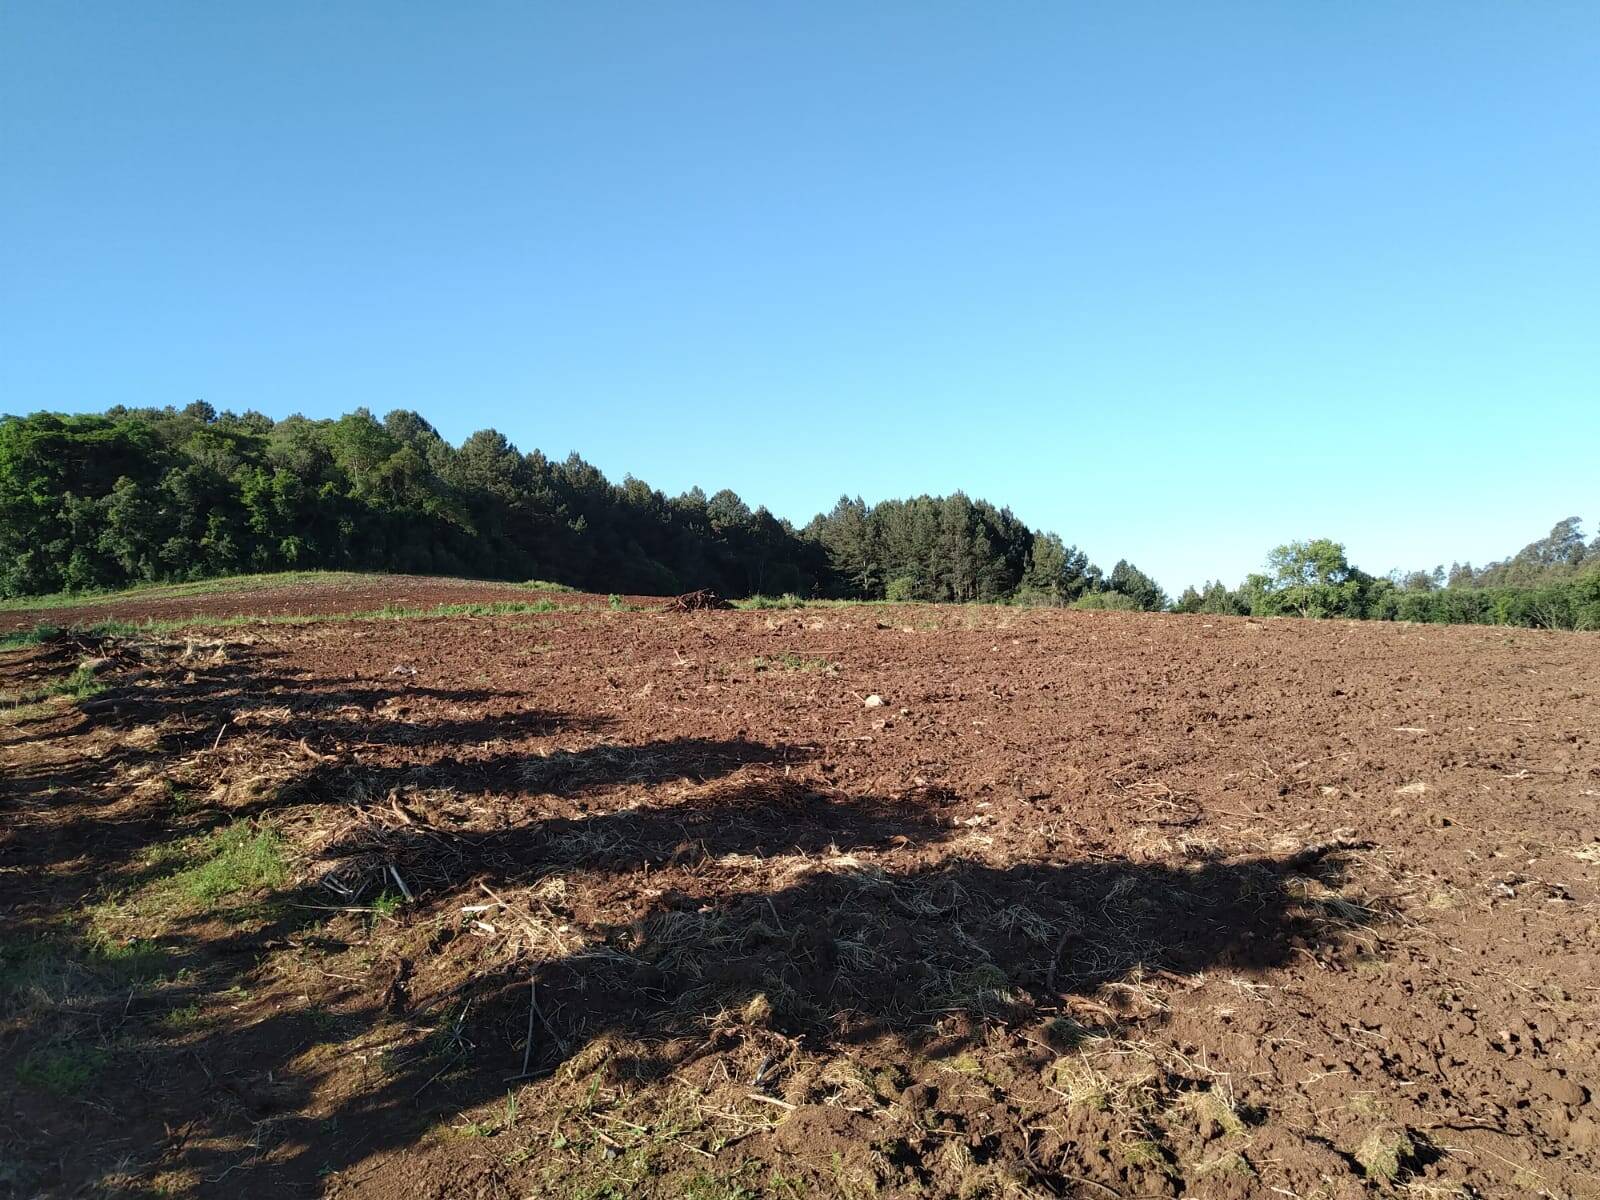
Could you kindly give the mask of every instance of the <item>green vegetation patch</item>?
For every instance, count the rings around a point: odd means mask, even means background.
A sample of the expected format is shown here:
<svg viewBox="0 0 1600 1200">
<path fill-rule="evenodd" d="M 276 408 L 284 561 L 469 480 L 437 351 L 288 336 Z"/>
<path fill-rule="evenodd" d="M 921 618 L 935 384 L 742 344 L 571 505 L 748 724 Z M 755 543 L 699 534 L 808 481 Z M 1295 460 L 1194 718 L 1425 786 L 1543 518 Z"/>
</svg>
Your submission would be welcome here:
<svg viewBox="0 0 1600 1200">
<path fill-rule="evenodd" d="M 168 964 L 166 954 L 145 941 L 116 942 L 98 938 L 60 935 L 0 940 L 0 1013 L 12 1015 L 34 1009 L 53 1009 L 80 995 L 124 990 L 131 985 L 147 983 L 162 976 Z"/>
<path fill-rule="evenodd" d="M 282 838 L 270 828 L 254 828 L 247 822 L 237 822 L 208 837 L 197 849 L 194 863 L 161 882 L 160 887 L 199 907 L 211 907 L 221 900 L 282 885 L 287 875 L 282 853 Z"/>
<path fill-rule="evenodd" d="M 97 680 L 95 673 L 90 667 L 80 666 L 64 679 L 54 681 L 45 687 L 45 696 L 67 696 L 74 700 L 83 700 L 105 691 L 105 686 Z"/>
<path fill-rule="evenodd" d="M 100 589 L 68 590 L 33 596 L 17 596 L 0 601 L 0 611 L 39 610 L 134 600 L 145 601 L 174 599 L 311 584 L 331 584 L 359 582 L 368 577 L 358 572 L 291 571 L 271 573 L 232 575 L 174 583 L 146 583 L 119 589 Z"/>
<path fill-rule="evenodd" d="M 81 666 L 63 678 L 53 680 L 41 687 L 13 693 L 0 693 L 0 703 L 21 707 L 38 706 L 40 702 L 63 695 L 75 701 L 89 698 L 104 691 L 106 686 L 99 682 L 93 669 L 86 666 Z"/>
<path fill-rule="evenodd" d="M 750 610 L 788 610 L 804 608 L 808 602 L 793 593 L 787 593 L 780 596 L 757 595 L 733 602 L 736 608 Z"/>
<path fill-rule="evenodd" d="M 126 638 L 166 634 L 181 630 L 201 628 L 236 628 L 262 625 L 289 626 L 349 622 L 367 622 L 466 616 L 471 617 L 542 614 L 558 611 L 563 607 L 549 600 L 444 604 L 428 607 L 390 605 L 380 609 L 355 612 L 291 615 L 192 616 L 183 618 L 139 623 L 112 622 L 69 627 L 65 632 L 86 637 L 101 636 Z M 12 635 L 0 642 L 0 650 L 19 648 L 39 643 L 63 632 L 59 626 L 41 625 Z"/>
<path fill-rule="evenodd" d="M 1148 1170 L 1175 1177 L 1177 1173 L 1170 1156 L 1162 1143 L 1152 1138 L 1140 1138 L 1119 1144 L 1116 1155 L 1123 1165 L 1130 1168 Z"/>
<path fill-rule="evenodd" d="M 0 1020 L 26 1030 L 25 1045 L 11 1058 L 11 1074 L 23 1085 L 70 1097 L 82 1094 L 108 1065 L 113 1052 L 104 1044 L 104 1029 L 91 1014 L 124 1010 L 133 991 L 167 981 L 174 960 L 148 941 L 119 942 L 53 928 L 35 936 L 0 940 Z"/>
<path fill-rule="evenodd" d="M 0 707 L 0 725 L 10 725 L 32 720 L 45 716 L 51 711 L 50 706 L 42 703 L 28 703 L 26 704 L 14 704 L 9 707 Z"/>
<path fill-rule="evenodd" d="M 757 595 L 731 601 L 735 609 L 750 611 L 810 609 L 838 609 L 862 607 L 880 607 L 896 601 L 882 599 L 860 598 L 802 598 L 792 592 L 778 596 Z"/>
<path fill-rule="evenodd" d="M 1082 596 L 1073 602 L 1070 607 L 1079 610 L 1136 611 L 1142 611 L 1142 605 L 1132 597 L 1117 592 L 1093 592 Z"/>
<path fill-rule="evenodd" d="M 680 1194 L 684 1200 L 759 1200 L 765 1190 L 752 1186 L 751 1174 L 761 1168 L 758 1163 L 751 1160 L 732 1175 L 708 1172 L 698 1172 L 682 1182 Z"/>
<path fill-rule="evenodd" d="M 61 1045 L 33 1048 L 16 1063 L 15 1073 L 21 1083 L 65 1096 L 80 1094 L 104 1068 L 110 1056 L 105 1048 L 85 1043 L 66 1043 Z"/>
<path fill-rule="evenodd" d="M 13 650 L 40 644 L 52 638 L 61 632 L 60 627 L 54 625 L 41 623 L 29 629 L 12 632 L 0 638 L 0 651 Z"/>
<path fill-rule="evenodd" d="M 559 606 L 548 600 L 529 601 L 505 601 L 443 604 L 427 608 L 391 605 L 371 614 L 354 614 L 348 619 L 362 619 L 367 616 L 384 620 L 432 617 L 517 615 L 532 613 L 546 613 L 556 611 Z"/>
<path fill-rule="evenodd" d="M 191 1002 L 166 1011 L 160 1019 L 160 1024 L 171 1031 L 182 1032 L 202 1024 L 206 1017 L 199 1002 Z"/>
<path fill-rule="evenodd" d="M 147 880 L 126 897 L 98 908 L 96 915 L 103 928 L 106 919 L 118 915 L 145 917 L 195 914 L 229 907 L 231 902 L 249 900 L 284 885 L 288 877 L 281 835 L 271 828 L 239 820 L 209 834 L 157 847 L 147 852 L 143 861 Z"/>
<path fill-rule="evenodd" d="M 818 671 L 831 674 L 837 672 L 837 666 L 824 657 L 800 655 L 792 652 L 786 652 L 774 658 L 759 656 L 751 660 L 752 668 L 758 672 L 778 669 L 788 671 L 807 672 Z"/>
</svg>

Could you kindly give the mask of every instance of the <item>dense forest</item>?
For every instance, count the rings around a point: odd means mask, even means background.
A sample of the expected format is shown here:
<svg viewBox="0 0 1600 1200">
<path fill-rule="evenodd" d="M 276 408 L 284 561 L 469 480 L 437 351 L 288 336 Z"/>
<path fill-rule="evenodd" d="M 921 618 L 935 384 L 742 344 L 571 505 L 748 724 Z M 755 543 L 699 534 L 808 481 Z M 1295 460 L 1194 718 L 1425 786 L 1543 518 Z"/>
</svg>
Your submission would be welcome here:
<svg viewBox="0 0 1600 1200">
<path fill-rule="evenodd" d="M 672 498 L 631 476 L 616 485 L 576 455 L 558 463 L 535 451 L 523 453 L 495 431 L 480 431 L 453 447 L 416 413 L 393 411 L 380 421 L 363 408 L 334 421 L 220 413 L 198 402 L 181 410 L 114 408 L 97 415 L 38 414 L 0 419 L 0 597 L 113 588 L 136 583 L 288 569 L 347 568 L 554 581 L 590 590 L 664 595 L 707 586 L 732 597 L 758 593 L 874 599 L 1012 600 L 1159 609 L 1167 599 L 1147 576 L 1123 562 L 1106 575 L 1055 535 L 1034 533 L 1008 511 L 960 494 L 868 505 L 847 499 L 800 530 L 724 490 L 709 496 L 697 488 Z"/>
<path fill-rule="evenodd" d="M 481 430 L 454 447 L 417 413 L 396 410 L 380 420 L 363 408 L 334 421 L 219 413 L 199 401 L 180 410 L 113 408 L 97 415 L 0 416 L 0 596 L 9 597 L 288 569 L 339 568 L 555 581 L 588 590 L 666 595 L 706 586 L 729 596 L 791 593 L 805 597 L 1040 604 L 1207 613 L 1486 623 L 1600 630 L 1600 535 L 1586 544 L 1578 517 L 1559 522 L 1549 535 L 1500 562 L 1373 576 L 1349 563 L 1343 546 L 1326 538 L 1281 545 L 1236 588 L 1213 581 L 1170 602 L 1155 581 L 1124 559 L 1105 573 L 1057 534 L 1032 530 L 1006 509 L 959 494 L 868 503 L 847 497 L 800 529 L 726 490 L 669 496 L 630 476 L 617 485 L 575 454 L 560 462 L 517 448 L 497 432 Z"/>
</svg>

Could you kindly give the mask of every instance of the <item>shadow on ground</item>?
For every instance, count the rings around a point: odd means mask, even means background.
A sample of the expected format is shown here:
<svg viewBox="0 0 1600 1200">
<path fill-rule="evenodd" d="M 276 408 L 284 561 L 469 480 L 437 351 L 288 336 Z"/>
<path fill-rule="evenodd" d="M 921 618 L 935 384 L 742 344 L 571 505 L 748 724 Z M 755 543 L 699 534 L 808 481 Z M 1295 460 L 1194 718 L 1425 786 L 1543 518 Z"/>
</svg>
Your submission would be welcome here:
<svg viewBox="0 0 1600 1200">
<path fill-rule="evenodd" d="M 674 1070 L 718 1039 L 757 1029 L 812 1048 L 896 1036 L 911 1055 L 953 1055 L 994 1022 L 1019 1023 L 1058 1009 L 1062 997 L 1161 972 L 1265 971 L 1361 915 L 1307 898 L 1303 875 L 1340 885 L 1339 853 L 1168 866 L 1122 861 L 1026 863 L 1001 867 L 931 854 L 952 833 L 936 802 L 820 792 L 781 773 L 805 751 L 755 742 L 672 739 L 532 755 L 497 749 L 474 758 L 452 752 L 464 743 L 509 741 L 535 730 L 604 730 L 591 715 L 511 710 L 522 698 L 359 681 L 308 681 L 255 650 L 221 665 L 176 671 L 162 688 L 112 693 L 78 721 L 144 727 L 182 720 L 169 741 L 9 772 L 0 800 L 9 821 L 0 898 L 10 912 L 0 968 L 4 1049 L 23 1085 L 5 1114 L 0 1185 L 65 1194 L 83 1186 L 138 1188 L 165 1175 L 208 1195 L 315 1195 L 323 1179 L 555 1069 L 598 1039 L 619 1035 L 669 1047 L 657 1069 Z M 227 903 L 167 913 L 151 937 L 109 944 L 88 931 L 87 904 L 161 885 L 160 843 L 230 822 L 319 809 L 303 882 Z M 266 795 L 203 812 L 177 829 L 164 794 L 131 807 L 113 784 L 129 768 L 195 750 L 224 721 L 245 727 L 272 710 L 271 748 L 292 763 Z M 500 714 L 374 723 L 355 712 L 435 703 L 505 707 Z M 350 746 L 437 748 L 424 763 L 365 765 L 348 757 Z M 605 812 L 577 808 L 622 785 L 652 787 L 650 803 Z M 904 870 L 866 869 L 851 851 L 906 849 Z M 486 826 L 463 817 L 488 796 L 503 802 Z M 93 1136 L 94 1154 L 67 1155 L 64 1147 Z M 389 886 L 403 883 L 413 903 L 399 908 Z M 779 876 L 762 864 L 777 855 L 791 865 Z M 655 800 L 667 780 L 680 794 Z"/>
</svg>

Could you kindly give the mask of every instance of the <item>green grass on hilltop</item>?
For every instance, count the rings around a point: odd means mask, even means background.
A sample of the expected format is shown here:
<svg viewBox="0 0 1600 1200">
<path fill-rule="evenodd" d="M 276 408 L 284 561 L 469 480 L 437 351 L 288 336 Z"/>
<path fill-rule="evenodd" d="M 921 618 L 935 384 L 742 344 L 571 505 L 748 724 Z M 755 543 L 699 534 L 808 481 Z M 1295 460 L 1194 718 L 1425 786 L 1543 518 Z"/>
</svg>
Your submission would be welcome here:
<svg viewBox="0 0 1600 1200">
<path fill-rule="evenodd" d="M 231 628 L 261 625 L 303 625 L 339 622 L 361 622 L 467 616 L 471 617 L 542 614 L 559 611 L 563 606 L 544 599 L 531 601 L 509 601 L 445 604 L 429 607 L 390 605 L 381 609 L 343 613 L 212 616 L 201 615 L 136 623 L 110 622 L 65 627 L 49 624 L 42 624 L 0 637 L 0 651 L 13 650 L 36 644 L 65 632 L 88 636 L 129 637 L 145 634 L 160 634 L 195 628 Z"/>
<path fill-rule="evenodd" d="M 732 601 L 735 608 L 743 610 L 789 610 L 807 608 L 833 608 L 886 606 L 905 602 L 880 600 L 804 598 L 791 592 L 778 596 L 757 595 Z"/>
<path fill-rule="evenodd" d="M 0 600 L 0 611 L 25 611 L 117 602 L 124 600 L 149 600 L 174 599 L 309 583 L 331 583 L 359 581 L 371 576 L 353 572 L 299 571 L 231 576 L 177 583 L 148 583 L 117 591 L 60 592 L 43 595 L 14 597 Z"/>
<path fill-rule="evenodd" d="M 0 599 L 0 612 L 40 610 L 115 603 L 130 600 L 149 601 L 187 598 L 256 590 L 269 590 L 301 585 L 359 583 L 382 577 L 397 577 L 393 572 L 319 571 L 290 571 L 273 573 L 233 575 L 185 582 L 140 584 L 123 590 L 65 592 Z M 474 580 L 443 576 L 399 576 L 403 578 L 478 586 L 495 586 L 541 592 L 572 593 L 577 590 L 567 585 L 547 580 L 531 580 L 519 583 L 500 580 Z"/>
</svg>

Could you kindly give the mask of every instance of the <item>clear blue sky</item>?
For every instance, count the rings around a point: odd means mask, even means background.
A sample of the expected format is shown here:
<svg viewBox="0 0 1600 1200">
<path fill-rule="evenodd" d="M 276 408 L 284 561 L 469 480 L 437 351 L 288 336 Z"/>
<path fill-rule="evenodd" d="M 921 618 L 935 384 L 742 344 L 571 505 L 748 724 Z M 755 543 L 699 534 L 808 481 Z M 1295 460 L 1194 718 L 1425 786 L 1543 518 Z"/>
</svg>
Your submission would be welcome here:
<svg viewBox="0 0 1600 1200">
<path fill-rule="evenodd" d="M 1600 515 L 1600 4 L 1574 3 L 896 3 L 99 3 L 8 0 L 0 9 L 0 412 L 191 402 L 284 415 L 416 408 L 455 441 L 483 425 L 556 456 L 575 448 L 616 479 L 629 471 L 668 491 L 725 486 L 798 522 L 837 499 L 967 489 L 1081 545 L 1105 566 L 1126 555 L 1173 589 L 1214 574 L 1236 581 L 1278 540 L 1331 534 L 1368 570 L 1507 554 L 1569 514 Z"/>
</svg>

